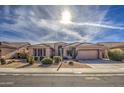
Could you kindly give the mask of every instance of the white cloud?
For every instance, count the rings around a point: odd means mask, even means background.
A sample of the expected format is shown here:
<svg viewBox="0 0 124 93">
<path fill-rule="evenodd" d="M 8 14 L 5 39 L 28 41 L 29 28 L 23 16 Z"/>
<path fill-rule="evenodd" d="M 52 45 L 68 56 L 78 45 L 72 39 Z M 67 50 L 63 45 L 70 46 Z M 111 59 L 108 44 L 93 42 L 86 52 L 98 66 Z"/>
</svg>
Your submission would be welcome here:
<svg viewBox="0 0 124 93">
<path fill-rule="evenodd" d="M 124 27 L 117 26 L 109 25 L 102 24 L 94 23 L 76 23 L 72 22 L 73 25 L 82 26 L 87 26 L 96 27 L 109 29 L 113 29 L 124 30 Z"/>
<path fill-rule="evenodd" d="M 78 40 L 76 41 L 81 41 L 90 42 L 94 40 L 94 38 L 101 34 L 103 34 L 103 30 L 106 29 L 113 29 L 124 30 L 124 27 L 118 26 L 114 24 L 112 20 L 104 21 L 106 18 L 106 14 L 108 13 L 109 7 L 106 8 L 101 10 L 99 6 L 57 6 L 30 6 L 30 8 L 27 6 L 21 6 L 14 10 L 13 10 L 15 15 L 18 15 L 16 19 L 11 19 L 15 21 L 15 23 L 14 24 L 10 24 L 6 23 L 0 25 L 0 28 L 5 30 L 9 30 L 11 32 L 20 33 L 21 36 L 22 34 L 24 38 L 17 40 L 25 40 L 35 42 L 41 42 L 47 40 L 54 40 L 54 36 L 55 38 L 56 36 L 55 41 L 60 40 L 58 41 L 62 40 L 69 41 L 71 37 L 73 41 Z M 60 23 L 61 17 L 60 18 L 61 12 L 66 8 L 68 8 L 72 15 L 72 24 L 68 25 L 64 25 Z M 10 7 L 5 7 L 6 13 L 10 13 Z M 79 28 L 80 26 L 80 30 L 79 31 L 74 28 Z M 6 40 L 10 40 L 10 38 L 6 38 Z M 64 36 L 61 35 L 64 34 Z"/>
</svg>

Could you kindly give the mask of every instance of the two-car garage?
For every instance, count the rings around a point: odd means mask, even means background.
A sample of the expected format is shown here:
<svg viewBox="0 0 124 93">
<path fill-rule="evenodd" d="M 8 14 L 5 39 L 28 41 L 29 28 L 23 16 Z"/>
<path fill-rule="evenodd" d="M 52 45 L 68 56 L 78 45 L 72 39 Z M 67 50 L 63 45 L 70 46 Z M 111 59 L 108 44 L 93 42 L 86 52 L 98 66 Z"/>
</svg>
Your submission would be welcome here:
<svg viewBox="0 0 124 93">
<path fill-rule="evenodd" d="M 67 46 L 64 48 L 64 55 L 65 57 L 68 56 L 68 52 L 67 51 L 70 47 L 74 47 L 74 48 L 76 52 L 76 59 L 78 60 L 82 60 L 97 59 L 101 59 L 105 56 L 102 56 L 106 53 L 105 52 L 106 47 L 102 45 L 98 44 L 86 43 L 80 43 L 76 45 L 71 46 L 73 45 Z M 70 59 L 70 56 L 69 57 Z"/>
<path fill-rule="evenodd" d="M 77 54 L 76 59 L 83 59 L 81 60 L 86 59 L 99 59 L 103 58 L 103 55 L 105 47 L 101 45 L 95 44 L 80 44 L 80 45 L 76 47 Z"/>
<path fill-rule="evenodd" d="M 84 50 L 78 50 L 77 57 L 77 59 L 98 59 L 99 57 L 99 51 L 96 49 L 91 50 L 89 49 L 90 50 L 84 49 L 86 50 L 82 49 Z"/>
</svg>

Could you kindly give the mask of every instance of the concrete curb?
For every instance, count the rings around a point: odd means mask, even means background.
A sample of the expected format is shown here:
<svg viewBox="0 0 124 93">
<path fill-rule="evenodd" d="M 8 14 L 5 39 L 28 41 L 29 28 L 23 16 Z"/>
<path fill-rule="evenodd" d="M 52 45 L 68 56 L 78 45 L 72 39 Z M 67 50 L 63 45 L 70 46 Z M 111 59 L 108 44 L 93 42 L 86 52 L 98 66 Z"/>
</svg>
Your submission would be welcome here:
<svg viewBox="0 0 124 93">
<path fill-rule="evenodd" d="M 56 72 L 58 73 L 54 72 L 41 72 L 43 73 L 35 72 L 36 73 L 32 72 L 0 72 L 0 74 L 124 74 L 124 72 L 109 72 L 111 73 L 101 72 L 102 73 L 98 72 L 80 72 L 82 73 L 74 72 Z"/>
</svg>

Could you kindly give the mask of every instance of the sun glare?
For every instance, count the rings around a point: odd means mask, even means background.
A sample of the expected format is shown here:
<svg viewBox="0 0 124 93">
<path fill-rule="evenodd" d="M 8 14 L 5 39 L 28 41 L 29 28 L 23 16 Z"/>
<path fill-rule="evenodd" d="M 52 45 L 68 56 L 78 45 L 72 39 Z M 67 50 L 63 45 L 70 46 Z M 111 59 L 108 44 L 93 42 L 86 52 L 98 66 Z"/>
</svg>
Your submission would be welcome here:
<svg viewBox="0 0 124 93">
<path fill-rule="evenodd" d="M 67 11 L 63 11 L 61 15 L 62 18 L 60 22 L 64 24 L 68 24 L 71 23 L 71 13 L 70 12 L 66 10 Z"/>
</svg>

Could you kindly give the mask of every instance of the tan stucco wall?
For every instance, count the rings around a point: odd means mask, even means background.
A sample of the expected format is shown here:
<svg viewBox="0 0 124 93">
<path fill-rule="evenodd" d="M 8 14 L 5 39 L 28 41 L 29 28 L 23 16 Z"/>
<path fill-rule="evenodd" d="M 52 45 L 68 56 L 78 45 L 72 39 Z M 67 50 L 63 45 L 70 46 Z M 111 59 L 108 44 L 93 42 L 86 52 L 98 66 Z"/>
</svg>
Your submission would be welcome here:
<svg viewBox="0 0 124 93">
<path fill-rule="evenodd" d="M 99 50 L 99 59 L 102 59 L 103 57 L 103 52 L 104 54 L 103 50 Z"/>
<path fill-rule="evenodd" d="M 27 53 L 28 52 L 27 47 L 22 47 L 24 48 L 21 48 L 17 51 L 20 53 Z"/>
<path fill-rule="evenodd" d="M 1 48 L 1 56 L 4 56 L 16 50 L 17 49 L 5 48 Z"/>
</svg>

